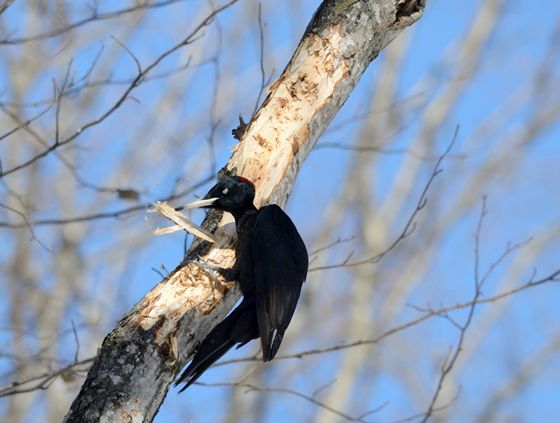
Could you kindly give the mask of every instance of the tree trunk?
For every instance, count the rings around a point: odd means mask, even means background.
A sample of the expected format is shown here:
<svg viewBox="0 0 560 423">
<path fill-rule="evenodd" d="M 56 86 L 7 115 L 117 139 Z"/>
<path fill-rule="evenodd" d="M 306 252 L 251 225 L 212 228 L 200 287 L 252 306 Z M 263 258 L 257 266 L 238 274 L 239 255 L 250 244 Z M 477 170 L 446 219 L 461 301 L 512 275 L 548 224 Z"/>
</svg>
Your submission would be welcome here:
<svg viewBox="0 0 560 423">
<path fill-rule="evenodd" d="M 284 204 L 300 167 L 320 135 L 345 101 L 367 66 L 394 37 L 421 17 L 425 0 L 325 0 L 316 12 L 291 60 L 280 77 L 269 89 L 269 94 L 247 129 L 226 167 L 252 180 L 257 188 L 256 206 L 268 203 Z M 203 224 L 220 238 L 216 246 L 195 240 L 184 261 L 137 304 L 105 339 L 96 359 L 78 395 L 65 418 L 65 422 L 150 422 L 159 408 L 171 383 L 199 343 L 228 312 L 240 295 L 235 287 L 210 274 L 191 260 L 200 256 L 206 261 L 225 267 L 231 266 L 234 260 L 233 249 L 235 233 L 231 216 L 211 211 Z"/>
</svg>

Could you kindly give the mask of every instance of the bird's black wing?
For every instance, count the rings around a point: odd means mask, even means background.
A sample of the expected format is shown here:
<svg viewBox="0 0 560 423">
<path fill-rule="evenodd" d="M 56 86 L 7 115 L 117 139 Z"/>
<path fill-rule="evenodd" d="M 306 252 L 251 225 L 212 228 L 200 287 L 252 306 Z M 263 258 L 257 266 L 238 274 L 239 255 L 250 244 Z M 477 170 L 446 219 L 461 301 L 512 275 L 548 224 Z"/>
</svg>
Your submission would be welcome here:
<svg viewBox="0 0 560 423">
<path fill-rule="evenodd" d="M 308 255 L 305 245 L 292 221 L 278 205 L 268 205 L 259 210 L 252 233 L 251 248 L 251 253 L 254 269 L 255 298 L 258 323 L 263 352 L 263 359 L 268 362 L 276 355 L 285 331 L 290 322 L 300 295 L 301 287 L 306 277 L 308 266 Z"/>
</svg>

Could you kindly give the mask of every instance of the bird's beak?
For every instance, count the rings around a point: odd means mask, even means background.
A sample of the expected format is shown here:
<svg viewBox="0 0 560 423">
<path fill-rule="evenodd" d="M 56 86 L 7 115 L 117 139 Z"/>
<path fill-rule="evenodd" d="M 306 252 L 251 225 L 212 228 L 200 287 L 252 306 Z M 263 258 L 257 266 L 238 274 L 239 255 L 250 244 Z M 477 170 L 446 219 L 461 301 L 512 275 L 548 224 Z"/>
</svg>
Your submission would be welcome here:
<svg viewBox="0 0 560 423">
<path fill-rule="evenodd" d="M 205 207 L 213 205 L 218 199 L 219 198 L 215 197 L 213 198 L 206 198 L 192 202 L 188 204 L 183 207 L 185 209 L 191 209 Z"/>
</svg>

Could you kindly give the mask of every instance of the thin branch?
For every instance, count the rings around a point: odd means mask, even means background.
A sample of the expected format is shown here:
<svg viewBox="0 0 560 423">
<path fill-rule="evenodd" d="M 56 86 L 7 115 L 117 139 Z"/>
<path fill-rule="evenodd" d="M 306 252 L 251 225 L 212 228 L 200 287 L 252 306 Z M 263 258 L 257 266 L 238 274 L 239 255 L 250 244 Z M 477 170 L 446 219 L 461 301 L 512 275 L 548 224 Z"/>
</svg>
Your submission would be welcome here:
<svg viewBox="0 0 560 423">
<path fill-rule="evenodd" d="M 307 401 L 313 404 L 349 421 L 365 423 L 371 423 L 363 418 L 380 411 L 389 403 L 385 402 L 371 411 L 370 410 L 358 416 L 352 416 L 334 408 L 316 399 L 314 395 L 308 395 L 291 389 L 283 388 L 271 388 L 263 387 L 252 384 L 242 382 L 222 383 L 202 383 L 198 382 L 195 384 L 210 387 L 220 387 L 224 386 L 245 388 L 248 392 L 253 391 L 265 393 L 280 393 L 290 395 Z"/>
<path fill-rule="evenodd" d="M 462 350 L 467 331 L 471 324 L 473 319 L 476 306 L 482 292 L 482 288 L 484 281 L 480 276 L 480 240 L 484 219 L 487 214 L 486 201 L 485 195 L 482 200 L 482 205 L 475 236 L 474 255 L 474 293 L 472 303 L 468 308 L 468 313 L 464 324 L 459 327 L 459 337 L 455 347 L 449 358 L 444 361 L 434 394 L 433 395 L 428 407 L 423 416 L 420 423 L 426 423 L 435 411 L 435 406 L 447 377 L 452 370 Z M 504 258 L 508 254 L 509 247 L 505 254 L 500 257 Z"/>
<path fill-rule="evenodd" d="M 92 22 L 98 22 L 104 20 L 113 19 L 128 14 L 142 10 L 159 8 L 174 4 L 186 0 L 168 0 L 150 4 L 147 2 L 140 2 L 138 5 L 116 11 L 103 13 L 99 13 L 94 9 L 89 17 L 78 20 L 77 21 L 60 28 L 45 32 L 25 37 L 0 40 L 0 45 L 13 45 L 43 40 L 61 35 L 74 29 Z M 14 0 L 9 1 L 9 0 L 0 5 L 0 15 Z M 9 4 L 4 7 L 7 2 Z"/>
<path fill-rule="evenodd" d="M 334 345 L 329 347 L 313 349 L 300 352 L 276 356 L 274 360 L 291 359 L 300 359 L 307 356 L 333 352 L 364 345 L 376 344 L 391 336 L 416 326 L 434 317 L 440 317 L 448 313 L 470 308 L 477 305 L 496 302 L 526 290 L 531 289 L 552 282 L 560 282 L 560 268 L 552 273 L 540 279 L 535 280 L 535 271 L 526 283 L 519 286 L 496 295 L 484 298 L 479 298 L 449 306 L 442 307 L 438 309 L 430 309 L 425 312 L 419 317 L 394 327 L 371 339 L 360 340 Z M 246 362 L 259 361 L 260 357 L 257 354 L 252 356 L 222 361 L 215 365 L 218 366 L 241 362 Z"/>
<path fill-rule="evenodd" d="M 0 221 L 0 227 L 11 228 L 17 228 L 29 226 L 56 225 L 63 225 L 96 220 L 114 218 L 121 218 L 132 213 L 151 208 L 152 202 L 133 206 L 110 212 L 103 212 L 80 216 L 54 219 L 36 219 L 36 220 L 13 224 L 8 222 L 4 222 Z M 214 175 L 211 175 L 182 191 L 170 195 L 158 201 L 163 201 L 167 202 L 175 200 L 189 194 L 214 179 Z"/>
<path fill-rule="evenodd" d="M 25 121 L 21 121 L 17 115 L 9 110 L 7 108 L 4 103 L 0 103 L 0 109 L 11 118 L 19 122 L 17 126 L 5 133 L 0 136 L 0 141 L 9 137 L 20 130 L 29 127 L 29 125 L 40 118 L 44 115 L 49 111 L 50 111 L 54 103 L 51 101 L 47 107 L 31 118 Z"/>
<path fill-rule="evenodd" d="M 75 166 L 58 151 L 54 151 L 55 156 L 71 174 L 78 184 L 83 187 L 98 192 L 107 192 L 117 194 L 118 198 L 129 199 L 138 199 L 139 195 L 135 190 L 129 189 L 106 187 L 102 187 L 85 180 L 84 178 L 80 176 Z M 0 102 L 0 109 L 16 122 L 19 124 L 18 129 L 22 129 L 30 135 L 42 146 L 47 147 L 48 143 L 38 132 L 31 127 L 30 122 L 23 122 L 18 115 L 12 112 Z M 41 113 L 34 118 L 38 118 L 52 108 L 53 104 L 60 104 L 55 100 Z M 64 94 L 63 90 L 59 94 L 61 100 Z"/>
<path fill-rule="evenodd" d="M 408 155 L 421 161 L 432 162 L 438 160 L 440 156 L 432 155 L 423 155 L 410 148 L 386 148 L 378 146 L 364 145 L 351 145 L 338 142 L 321 142 L 316 145 L 313 150 L 314 151 L 322 149 L 332 149 L 355 152 L 357 153 L 372 152 L 385 155 Z M 465 158 L 466 154 L 459 154 L 457 155 L 448 155 L 447 160 L 451 159 L 460 160 Z"/>
<path fill-rule="evenodd" d="M 78 361 L 80 349 L 80 344 L 78 335 L 74 321 L 75 320 L 71 320 L 72 327 L 72 331 L 73 333 L 76 346 L 76 349 L 74 357 L 74 363 L 77 363 Z"/>
<path fill-rule="evenodd" d="M 212 57 L 211 62 L 214 66 L 214 77 L 212 101 L 209 113 L 210 132 L 207 140 L 209 151 L 210 161 L 209 159 L 210 174 L 217 174 L 217 169 L 216 156 L 215 141 L 218 128 L 222 120 L 217 118 L 217 112 L 219 89 L 220 79 L 221 81 L 220 72 L 220 53 L 222 49 L 223 41 L 223 31 L 219 22 L 216 22 L 217 34 L 217 41 L 216 54 Z"/>
<path fill-rule="evenodd" d="M 0 15 L 2 15 L 11 5 L 14 1 L 15 0 L 5 0 L 0 3 Z"/>
<path fill-rule="evenodd" d="M 70 74 L 73 62 L 73 59 L 71 59 L 67 67 L 65 75 L 63 79 L 61 88 L 59 90 L 55 81 L 53 78 L 53 93 L 54 103 L 56 104 L 55 111 L 55 130 L 54 143 L 53 147 L 59 146 L 60 138 L 60 112 L 62 104 L 62 94 L 65 90 L 67 85 L 70 78 Z"/>
<path fill-rule="evenodd" d="M 19 216 L 23 221 L 20 227 L 25 227 L 28 229 L 31 236 L 31 240 L 35 240 L 42 247 L 49 252 L 53 251 L 47 247 L 35 234 L 33 227 L 34 223 L 30 222 L 27 217 L 25 213 L 18 210 L 5 204 L 0 203 L 0 208 L 3 208 Z"/>
<path fill-rule="evenodd" d="M 399 236 L 395 239 L 391 245 L 382 252 L 372 257 L 354 262 L 349 262 L 349 257 L 339 264 L 327 265 L 310 268 L 308 272 L 323 270 L 327 270 L 345 267 L 354 267 L 366 264 L 375 264 L 379 262 L 401 242 L 412 234 L 416 228 L 416 217 L 421 210 L 427 205 L 427 194 L 436 177 L 442 172 L 441 165 L 444 159 L 447 157 L 454 145 L 458 136 L 459 126 L 457 126 L 451 141 L 447 148 L 440 156 L 436 162 L 429 178 L 421 194 L 414 210 L 408 220 Z"/>
<path fill-rule="evenodd" d="M 49 372 L 20 381 L 13 382 L 9 385 L 0 388 L 0 397 L 5 397 L 23 393 L 26 393 L 38 390 L 46 390 L 56 378 L 60 376 L 64 378 L 67 378 L 71 376 L 88 370 L 95 357 L 91 357 L 80 361 L 76 361 L 55 371 Z M 83 369 L 78 370 L 75 368 L 83 365 L 88 365 Z"/>
<path fill-rule="evenodd" d="M 117 86 L 130 85 L 135 78 L 115 79 L 110 79 L 112 78 L 87 82 L 88 76 L 84 75 L 78 80 L 69 84 L 65 92 L 63 92 L 63 96 L 73 96 L 87 89 L 111 86 Z M 179 73 L 189 69 L 195 69 L 208 64 L 212 62 L 209 60 L 204 60 L 197 64 L 198 65 L 191 66 L 191 58 L 190 56 L 186 63 L 175 68 L 148 76 L 143 79 L 143 83 L 160 80 Z M 48 98 L 29 102 L 8 102 L 0 103 L 0 105 L 18 107 L 34 108 L 44 105 L 50 105 L 52 108 L 52 99 Z"/>
<path fill-rule="evenodd" d="M 235 4 L 239 0 L 231 0 L 211 13 L 201 22 L 196 27 L 190 34 L 177 44 L 163 53 L 134 78 L 128 87 L 112 106 L 97 118 L 90 121 L 83 125 L 72 134 L 59 142 L 54 143 L 44 151 L 2 173 L 0 177 L 6 176 L 31 165 L 54 151 L 58 148 L 71 142 L 87 130 L 101 123 L 119 109 L 124 102 L 128 99 L 133 90 L 141 84 L 145 76 L 149 73 L 166 58 L 181 48 L 195 41 L 198 34 L 202 29 L 211 24 L 215 17 L 221 12 Z"/>
<path fill-rule="evenodd" d="M 258 8 L 258 17 L 259 39 L 259 54 L 260 74 L 261 78 L 259 91 L 255 103 L 254 108 L 251 114 L 252 118 L 255 114 L 261 101 L 261 98 L 267 85 L 270 83 L 270 77 L 267 81 L 266 77 L 266 73 L 264 67 L 264 25 L 262 19 L 262 5 L 259 1 Z"/>
<path fill-rule="evenodd" d="M 356 236 L 350 236 L 352 237 L 344 238 L 337 238 L 335 241 L 328 244 L 315 250 L 310 252 L 309 255 L 315 255 L 321 252 L 332 248 L 337 245 L 345 243 L 352 241 L 356 239 Z"/>
<path fill-rule="evenodd" d="M 402 419 L 396 420 L 390 423 L 409 423 L 424 416 L 424 413 L 418 413 Z M 459 396 L 460 392 L 458 392 L 447 404 L 437 407 L 434 408 L 433 411 L 436 412 L 442 411 L 448 409 L 455 401 Z"/>
</svg>

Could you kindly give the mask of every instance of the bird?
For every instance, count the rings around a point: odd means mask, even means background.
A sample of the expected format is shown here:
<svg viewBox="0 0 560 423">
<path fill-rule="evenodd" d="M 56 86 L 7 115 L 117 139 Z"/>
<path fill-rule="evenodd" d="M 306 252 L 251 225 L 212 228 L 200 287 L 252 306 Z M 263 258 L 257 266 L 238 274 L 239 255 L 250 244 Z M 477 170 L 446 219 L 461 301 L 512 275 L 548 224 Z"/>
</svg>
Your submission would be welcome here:
<svg viewBox="0 0 560 423">
<path fill-rule="evenodd" d="M 231 269 L 215 268 L 228 280 L 237 280 L 243 297 L 241 303 L 215 327 L 199 345 L 191 362 L 174 384 L 177 386 L 183 383 L 182 392 L 198 379 L 208 368 L 234 346 L 240 347 L 260 337 L 263 362 L 271 361 L 277 353 L 286 330 L 294 313 L 308 269 L 308 254 L 305 244 L 289 216 L 277 204 L 270 204 L 257 209 L 254 204 L 255 185 L 246 177 L 226 175 L 220 178 L 203 199 L 188 204 L 183 208 L 212 208 L 232 214 L 235 220 L 237 239 L 235 263 Z"/>
</svg>

